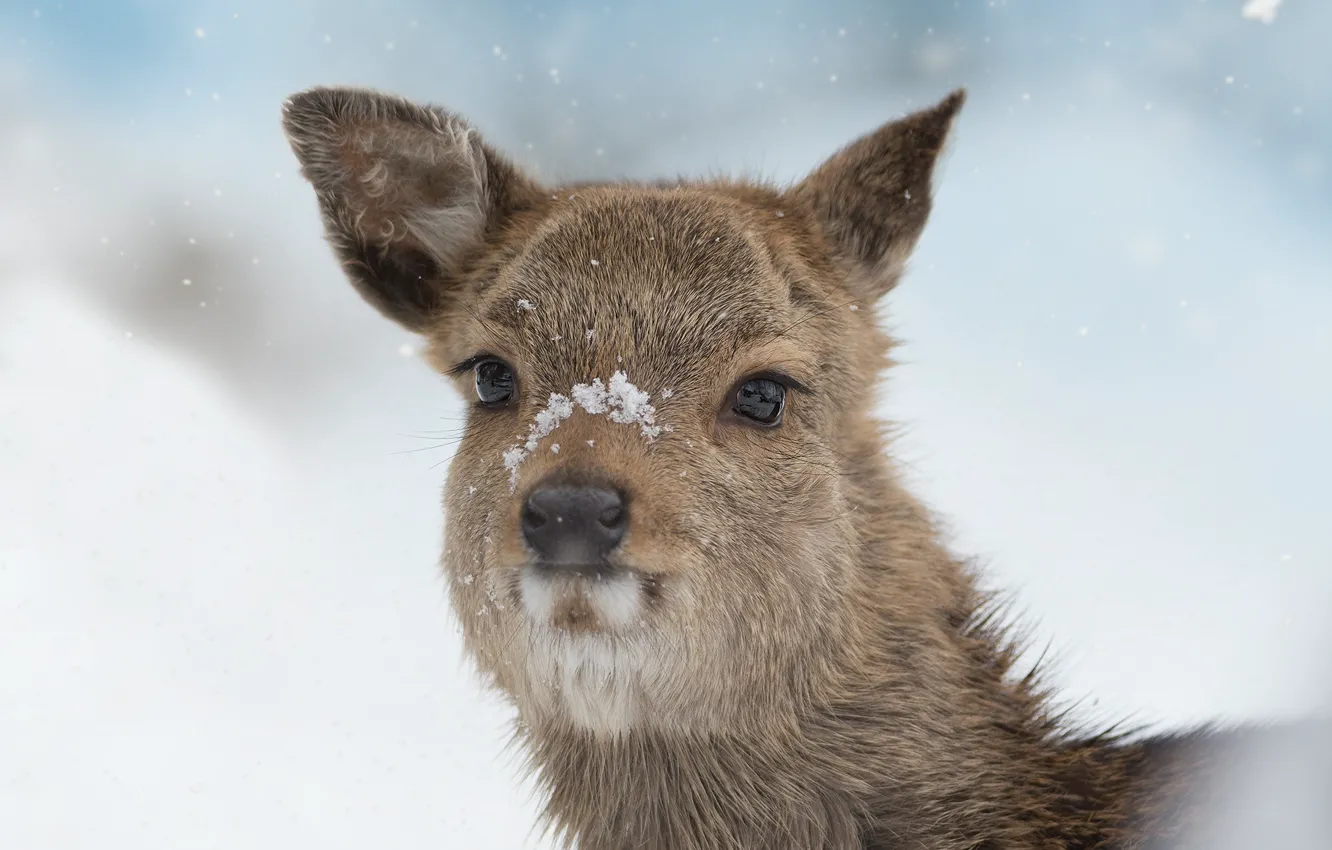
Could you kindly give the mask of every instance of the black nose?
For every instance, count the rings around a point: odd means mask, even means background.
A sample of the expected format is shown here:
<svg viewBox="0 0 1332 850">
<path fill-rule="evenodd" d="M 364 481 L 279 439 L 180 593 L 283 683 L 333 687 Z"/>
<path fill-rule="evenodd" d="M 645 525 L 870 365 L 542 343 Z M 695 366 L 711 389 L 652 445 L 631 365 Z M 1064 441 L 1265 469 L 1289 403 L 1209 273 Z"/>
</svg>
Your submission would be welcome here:
<svg viewBox="0 0 1332 850">
<path fill-rule="evenodd" d="M 598 568 L 624 537 L 628 518 L 627 504 L 616 490 L 599 487 L 561 485 L 540 487 L 525 500 L 521 518 L 524 537 L 542 565 L 551 567 Z"/>
</svg>

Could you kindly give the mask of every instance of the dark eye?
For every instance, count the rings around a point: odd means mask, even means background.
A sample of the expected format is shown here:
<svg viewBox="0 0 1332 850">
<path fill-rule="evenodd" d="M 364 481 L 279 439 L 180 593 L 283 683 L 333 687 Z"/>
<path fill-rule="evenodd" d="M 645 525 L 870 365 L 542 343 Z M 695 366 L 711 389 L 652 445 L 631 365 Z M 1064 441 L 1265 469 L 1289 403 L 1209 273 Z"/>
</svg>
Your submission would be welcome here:
<svg viewBox="0 0 1332 850">
<path fill-rule="evenodd" d="M 782 384 L 770 379 L 752 379 L 745 382 L 738 390 L 733 405 L 733 409 L 735 413 L 758 424 L 771 427 L 780 423 L 784 407 L 786 389 Z"/>
<path fill-rule="evenodd" d="M 502 361 L 489 358 L 475 365 L 475 382 L 478 399 L 484 406 L 497 406 L 509 401 L 514 395 L 515 380 L 512 369 Z"/>
</svg>

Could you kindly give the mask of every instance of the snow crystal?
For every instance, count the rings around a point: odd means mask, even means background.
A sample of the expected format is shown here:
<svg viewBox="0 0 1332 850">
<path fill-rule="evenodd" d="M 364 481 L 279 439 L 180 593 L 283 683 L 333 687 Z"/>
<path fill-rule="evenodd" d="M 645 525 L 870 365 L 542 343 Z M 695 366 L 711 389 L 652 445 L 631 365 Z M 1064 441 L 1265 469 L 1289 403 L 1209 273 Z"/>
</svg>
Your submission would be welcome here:
<svg viewBox="0 0 1332 850">
<path fill-rule="evenodd" d="M 589 413 L 595 415 L 605 412 L 607 408 L 607 391 L 605 386 L 598 377 L 589 384 L 577 384 L 572 389 L 572 396 L 575 402 Z"/>
<path fill-rule="evenodd" d="M 526 299 L 518 299 L 516 303 L 518 311 L 535 311 L 535 307 L 534 303 Z"/>
<path fill-rule="evenodd" d="M 608 404 L 613 408 L 609 414 L 612 420 L 622 424 L 639 424 L 645 436 L 655 438 L 660 432 L 660 428 L 655 425 L 655 409 L 650 403 L 650 395 L 630 383 L 624 371 L 617 371 L 612 375 L 608 388 Z"/>
<path fill-rule="evenodd" d="M 664 399 L 668 399 L 672 397 L 675 391 L 671 388 L 666 388 L 661 391 L 661 397 Z"/>
<path fill-rule="evenodd" d="M 516 486 L 517 473 L 518 467 L 527 455 L 526 450 L 521 447 L 515 447 L 506 451 L 503 456 L 504 464 L 506 468 L 510 471 L 511 486 Z"/>
<path fill-rule="evenodd" d="M 591 259 L 590 263 L 591 263 L 592 266 L 598 266 L 600 265 L 599 260 L 595 259 Z"/>
<path fill-rule="evenodd" d="M 573 405 L 569 397 L 556 393 L 552 393 L 547 404 L 547 409 L 537 413 L 536 421 L 529 439 L 529 443 L 535 437 L 539 439 L 550 434 L 559 424 L 562 420 L 572 415 Z"/>
<path fill-rule="evenodd" d="M 524 445 L 511 448 L 503 454 L 504 466 L 510 471 L 511 490 L 516 487 L 518 468 L 522 461 L 535 450 L 540 441 L 554 431 L 562 421 L 572 415 L 573 405 L 568 397 L 558 393 L 552 393 L 545 408 L 536 415 L 535 421 L 529 428 L 529 432 Z"/>
<path fill-rule="evenodd" d="M 587 328 L 585 336 L 587 341 L 590 342 L 593 340 L 595 333 L 595 329 L 591 328 Z"/>
<path fill-rule="evenodd" d="M 551 449 L 551 453 L 558 454 L 560 450 L 560 446 L 557 442 L 556 444 L 552 444 Z"/>
<path fill-rule="evenodd" d="M 1277 11 L 1283 0 L 1247 0 L 1241 11 L 1242 17 L 1251 20 L 1258 20 L 1265 24 L 1270 24 L 1274 21 Z"/>
<path fill-rule="evenodd" d="M 473 485 L 468 487 L 468 491 L 469 495 L 473 495 L 477 492 L 477 487 Z"/>
<path fill-rule="evenodd" d="M 511 490 L 516 489 L 519 465 L 535 451 L 540 441 L 555 431 L 564 420 L 573 415 L 575 404 L 591 415 L 607 413 L 612 421 L 622 424 L 636 424 L 648 439 L 655 439 L 664 429 L 655 423 L 655 408 L 650 402 L 650 395 L 635 386 L 623 371 L 616 371 L 606 384 L 598 378 L 589 383 L 573 385 L 570 396 L 557 393 L 551 394 L 545 408 L 538 412 L 523 444 L 509 448 L 503 455 L 504 467 L 509 470 Z M 550 448 L 553 453 L 559 453 L 559 445 L 555 444 Z"/>
</svg>

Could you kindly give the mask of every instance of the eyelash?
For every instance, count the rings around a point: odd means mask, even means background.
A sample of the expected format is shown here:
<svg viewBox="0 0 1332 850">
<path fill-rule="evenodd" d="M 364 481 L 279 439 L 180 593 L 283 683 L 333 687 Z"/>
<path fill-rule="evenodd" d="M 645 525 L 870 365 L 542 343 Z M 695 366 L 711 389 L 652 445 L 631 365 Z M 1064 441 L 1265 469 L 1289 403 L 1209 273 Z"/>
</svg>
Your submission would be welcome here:
<svg viewBox="0 0 1332 850">
<path fill-rule="evenodd" d="M 768 370 L 746 375 L 735 384 L 737 388 L 749 381 L 760 380 L 768 380 L 782 385 L 789 390 L 794 390 L 806 394 L 812 394 L 811 389 L 784 372 L 775 370 Z"/>
<path fill-rule="evenodd" d="M 455 365 L 449 369 L 448 373 L 451 377 L 458 378 L 464 377 L 467 373 L 472 371 L 478 364 L 486 360 L 493 359 L 502 359 L 488 353 L 481 353 L 465 360 Z"/>
</svg>

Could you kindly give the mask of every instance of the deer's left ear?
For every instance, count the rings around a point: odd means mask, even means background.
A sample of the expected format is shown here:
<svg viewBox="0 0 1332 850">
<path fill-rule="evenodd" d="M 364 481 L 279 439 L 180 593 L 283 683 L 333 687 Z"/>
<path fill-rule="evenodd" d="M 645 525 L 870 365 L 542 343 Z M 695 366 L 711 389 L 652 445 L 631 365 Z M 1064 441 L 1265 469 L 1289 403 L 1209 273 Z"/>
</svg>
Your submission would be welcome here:
<svg viewBox="0 0 1332 850">
<path fill-rule="evenodd" d="M 875 300 L 890 290 L 896 283 L 926 224 L 932 205 L 932 180 L 935 164 L 955 118 L 965 99 L 965 91 L 959 88 L 936 105 L 887 124 L 846 146 L 789 191 L 789 196 L 817 221 L 837 255 L 858 267 L 862 274 L 857 275 L 865 297 Z"/>
</svg>

